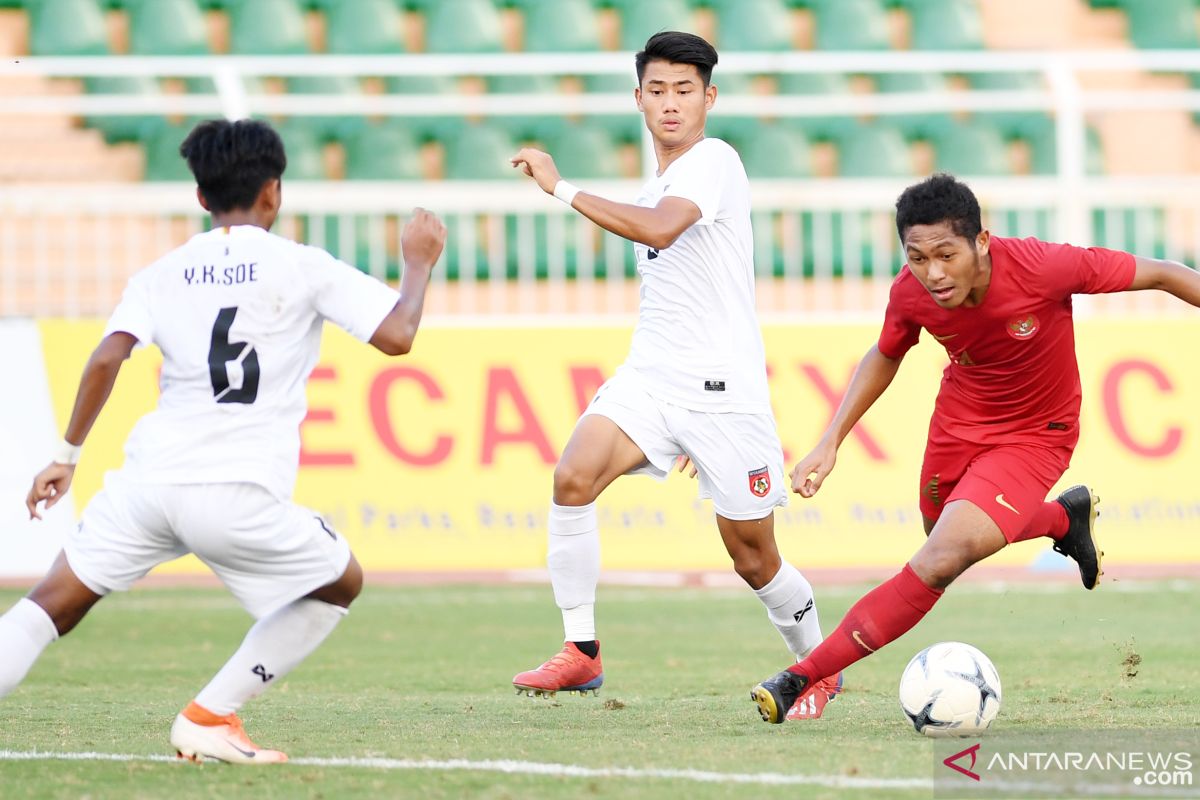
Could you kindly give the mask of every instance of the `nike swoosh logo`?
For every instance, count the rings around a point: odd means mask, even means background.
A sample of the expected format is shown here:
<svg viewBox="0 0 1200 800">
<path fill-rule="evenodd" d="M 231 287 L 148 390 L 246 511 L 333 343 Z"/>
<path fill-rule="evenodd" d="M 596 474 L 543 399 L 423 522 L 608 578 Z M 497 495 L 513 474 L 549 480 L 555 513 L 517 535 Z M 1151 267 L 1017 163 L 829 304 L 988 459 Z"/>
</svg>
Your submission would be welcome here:
<svg viewBox="0 0 1200 800">
<path fill-rule="evenodd" d="M 1016 514 L 1020 515 L 1020 512 L 1005 500 L 1002 492 L 996 496 L 995 501 L 1000 505 Z"/>
<path fill-rule="evenodd" d="M 870 653 L 874 653 L 875 649 L 872 648 L 865 644 L 865 643 L 862 639 L 858 630 L 854 630 L 852 633 L 852 637 L 856 642 L 859 645 Z"/>
<path fill-rule="evenodd" d="M 932 337 L 939 342 L 944 342 L 956 337 L 960 334 L 954 333 L 943 336 L 931 333 Z"/>
<path fill-rule="evenodd" d="M 255 751 L 250 751 L 244 750 L 236 745 L 229 743 L 231 747 L 232 747 L 247 758 L 255 758 L 257 754 Z"/>
</svg>

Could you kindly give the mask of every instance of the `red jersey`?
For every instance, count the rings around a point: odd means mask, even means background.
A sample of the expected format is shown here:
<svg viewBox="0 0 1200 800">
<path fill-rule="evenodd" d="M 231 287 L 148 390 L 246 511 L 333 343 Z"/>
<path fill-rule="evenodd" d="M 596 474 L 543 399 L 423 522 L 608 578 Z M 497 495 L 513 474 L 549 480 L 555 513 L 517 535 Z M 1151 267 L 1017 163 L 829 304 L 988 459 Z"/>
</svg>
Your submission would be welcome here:
<svg viewBox="0 0 1200 800">
<path fill-rule="evenodd" d="M 900 358 L 917 342 L 922 327 L 946 348 L 950 361 L 944 372 L 932 422 L 957 438 L 982 444 L 1017 443 L 1072 446 L 1077 442 L 1081 389 L 1074 344 L 1071 295 L 1077 293 L 1094 294 L 1126 290 L 1134 280 L 1135 258 L 1126 252 L 1042 242 L 1034 238 L 1023 239 L 991 237 L 991 282 L 982 302 L 975 307 L 941 308 L 906 265 L 893 282 L 878 347 L 887 358 Z"/>
</svg>

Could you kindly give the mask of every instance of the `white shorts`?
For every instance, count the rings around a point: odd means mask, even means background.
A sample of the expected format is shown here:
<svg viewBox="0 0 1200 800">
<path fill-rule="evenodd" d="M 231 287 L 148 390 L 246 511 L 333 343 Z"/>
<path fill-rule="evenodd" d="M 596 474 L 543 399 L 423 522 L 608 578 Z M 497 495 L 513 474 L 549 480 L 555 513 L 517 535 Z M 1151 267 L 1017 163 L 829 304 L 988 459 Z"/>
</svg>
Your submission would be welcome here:
<svg viewBox="0 0 1200 800">
<path fill-rule="evenodd" d="M 99 595 L 125 590 L 157 565 L 192 552 L 210 567 L 245 609 L 257 619 L 340 578 L 350 561 L 350 545 L 313 510 L 280 500 L 259 485 L 247 483 L 199 484 L 141 484 L 119 470 L 106 474 L 105 486 L 85 507 L 79 526 L 68 536 L 64 548 L 70 568 L 88 588 Z"/>
<path fill-rule="evenodd" d="M 601 387 L 582 416 L 601 415 L 618 425 L 642 451 L 648 462 L 627 474 L 646 474 L 664 480 L 679 455 L 687 455 L 698 469 L 699 497 L 712 500 L 716 514 L 731 520 L 761 519 L 788 502 L 783 473 L 783 453 L 773 416 L 768 413 L 707 412 L 691 410 L 657 399 L 648 393 L 638 378 L 628 372 L 618 372 Z"/>
</svg>

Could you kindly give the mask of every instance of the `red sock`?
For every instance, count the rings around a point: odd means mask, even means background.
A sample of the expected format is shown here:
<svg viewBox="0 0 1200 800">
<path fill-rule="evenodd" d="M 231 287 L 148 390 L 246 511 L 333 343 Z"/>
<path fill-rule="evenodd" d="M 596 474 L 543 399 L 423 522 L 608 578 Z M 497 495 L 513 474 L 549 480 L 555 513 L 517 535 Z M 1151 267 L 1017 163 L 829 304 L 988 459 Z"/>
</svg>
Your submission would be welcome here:
<svg viewBox="0 0 1200 800">
<path fill-rule="evenodd" d="M 1050 501 L 1044 503 L 1031 522 L 1013 541 L 1022 541 L 1046 536 L 1057 541 L 1065 536 L 1069 526 L 1069 521 L 1064 506 L 1056 501 Z"/>
<path fill-rule="evenodd" d="M 835 631 L 805 659 L 788 669 L 795 674 L 808 676 L 811 684 L 823 678 L 834 674 L 898 638 L 910 629 L 932 608 L 944 591 L 926 586 L 907 563 L 899 573 L 867 594 L 852 606 Z"/>
</svg>

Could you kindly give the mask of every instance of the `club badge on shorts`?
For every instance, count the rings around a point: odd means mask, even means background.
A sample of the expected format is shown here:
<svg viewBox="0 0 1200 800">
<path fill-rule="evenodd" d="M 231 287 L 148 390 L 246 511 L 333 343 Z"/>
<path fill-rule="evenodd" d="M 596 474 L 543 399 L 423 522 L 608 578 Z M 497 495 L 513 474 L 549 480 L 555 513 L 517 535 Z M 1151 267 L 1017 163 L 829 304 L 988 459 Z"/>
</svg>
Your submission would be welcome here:
<svg viewBox="0 0 1200 800">
<path fill-rule="evenodd" d="M 758 497 L 764 497 L 769 493 L 771 486 L 770 477 L 768 469 L 766 466 L 749 472 L 748 476 L 749 486 L 751 493 Z"/>
</svg>

